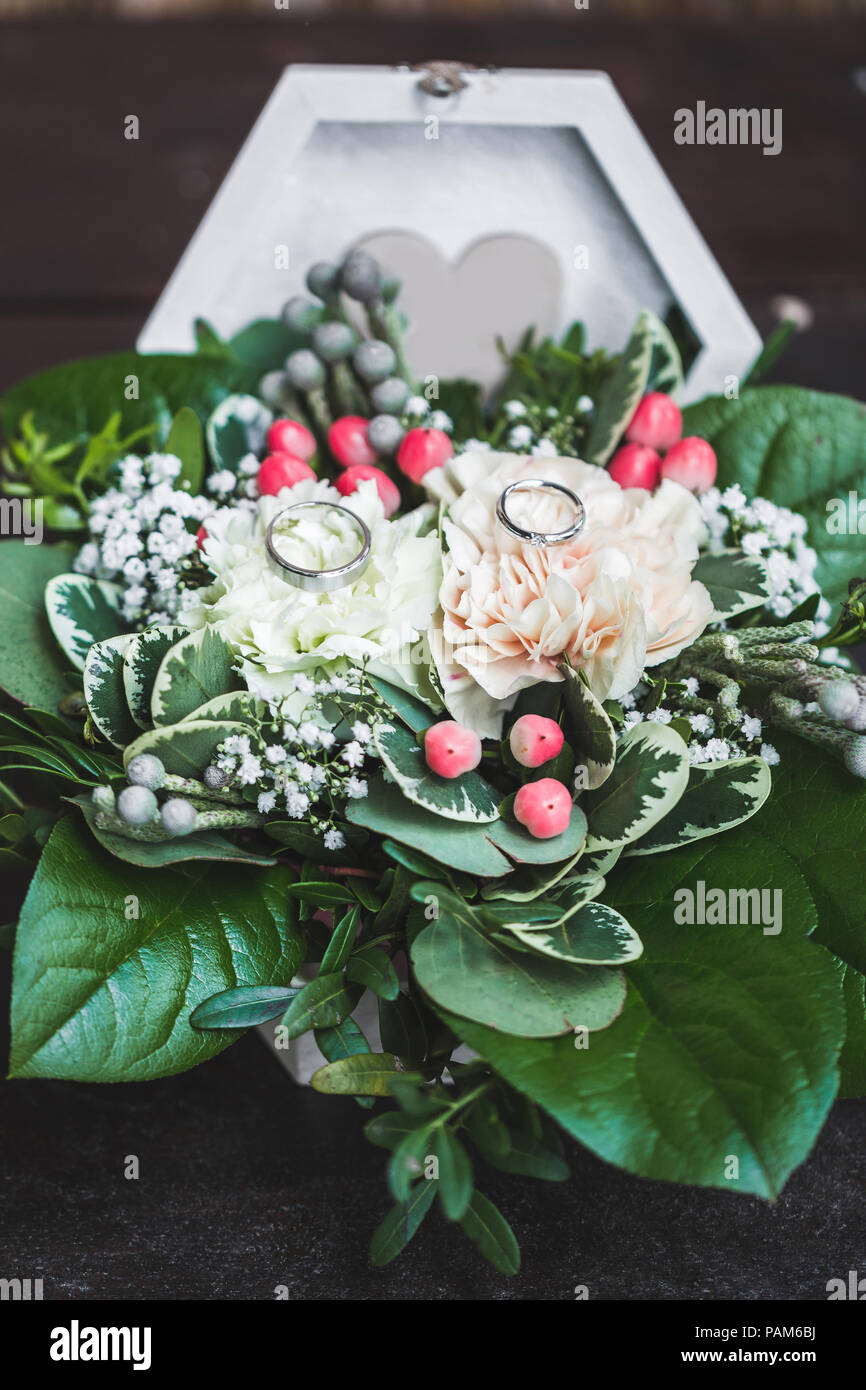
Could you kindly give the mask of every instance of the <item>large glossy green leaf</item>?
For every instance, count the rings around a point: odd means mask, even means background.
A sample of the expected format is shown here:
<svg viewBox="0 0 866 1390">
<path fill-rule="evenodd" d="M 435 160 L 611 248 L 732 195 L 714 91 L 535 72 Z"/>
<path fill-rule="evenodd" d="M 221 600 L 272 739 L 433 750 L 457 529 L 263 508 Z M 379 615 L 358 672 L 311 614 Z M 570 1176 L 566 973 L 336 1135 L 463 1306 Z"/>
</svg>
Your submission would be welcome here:
<svg viewBox="0 0 866 1390">
<path fill-rule="evenodd" d="M 374 730 L 374 744 L 386 769 L 408 800 L 438 815 L 452 820 L 480 823 L 499 820 L 498 797 L 488 783 L 475 772 L 467 772 L 456 778 L 446 778 L 433 773 L 427 764 L 424 752 L 408 730 L 398 725 L 390 726 L 380 724 Z"/>
<path fill-rule="evenodd" d="M 91 1081 L 143 1080 L 176 1073 L 208 1059 L 234 1040 L 235 1034 L 199 1034 L 188 1025 L 191 1011 L 211 995 L 239 985 L 289 984 L 303 957 L 303 942 L 285 893 L 289 872 L 210 864 L 154 873 L 115 861 L 96 848 L 83 830 L 67 818 L 53 830 L 23 906 L 16 941 L 13 976 L 11 1074 L 24 1077 L 49 1077 Z"/>
<path fill-rule="evenodd" d="M 449 1025 L 515 1087 L 546 1109 L 570 1133 L 605 1159 L 643 1176 L 774 1196 L 809 1152 L 839 1085 L 836 1063 L 845 1032 L 840 983 L 832 958 L 805 936 L 814 923 L 814 905 L 794 862 L 769 841 L 753 839 L 750 851 L 732 850 L 725 842 L 701 842 L 653 859 L 629 861 L 611 901 L 638 923 L 646 954 L 626 969 L 629 986 L 626 1008 L 611 1028 L 590 1036 L 585 1049 L 569 1038 L 542 1041 L 513 1038 L 448 1015 Z M 753 888 L 782 891 L 785 924 L 778 935 L 765 935 L 761 925 L 685 926 L 674 923 L 674 891 L 701 881 L 726 891 Z"/>
<path fill-rule="evenodd" d="M 79 670 L 83 670 L 87 653 L 92 643 L 123 634 L 129 626 L 120 613 L 121 590 L 119 586 L 105 581 L 99 581 L 74 573 L 66 573 L 50 579 L 45 588 L 45 607 L 54 637 L 71 664 Z"/>
<path fill-rule="evenodd" d="M 410 954 L 417 981 L 432 999 L 443 1008 L 492 1027 L 528 1038 L 554 1036 L 580 1026 L 592 1030 L 607 1028 L 622 1008 L 626 988 L 621 973 L 606 967 L 586 968 L 509 949 L 485 931 L 479 918 L 461 899 L 434 884 L 419 884 L 413 890 L 413 897 L 435 897 L 437 916 L 415 937 Z"/>
<path fill-rule="evenodd" d="M 684 413 L 684 433 L 707 438 L 717 453 L 719 487 L 739 483 L 748 497 L 763 497 L 807 516 L 809 542 L 818 553 L 817 581 L 828 598 L 845 598 L 848 578 L 862 572 L 863 537 L 849 526 L 840 532 L 828 528 L 828 507 L 834 497 L 846 503 L 849 492 L 866 495 L 866 406 L 850 398 L 796 387 L 768 386 L 744 390 L 737 399 L 712 397 L 691 406 Z"/>
<path fill-rule="evenodd" d="M 758 757 L 745 757 L 717 763 L 691 765 L 687 789 L 671 811 L 659 821 L 626 852 L 627 856 L 655 854 L 730 829 L 752 817 L 765 802 L 771 791 L 771 773 L 765 761 Z"/>
<path fill-rule="evenodd" d="M 45 613 L 44 597 L 46 585 L 60 574 L 67 573 L 75 556 L 75 546 L 68 544 L 52 545 L 30 545 L 21 540 L 9 539 L 0 544 L 0 687 L 16 700 L 53 710 L 71 688 L 64 672 L 70 664 L 58 649 Z"/>
<path fill-rule="evenodd" d="M 161 662 L 152 686 L 151 701 L 151 717 L 156 726 L 172 725 L 192 714 L 207 702 L 243 688 L 243 682 L 235 670 L 236 658 L 230 646 L 212 627 L 207 626 L 187 636 L 168 650 Z"/>
<path fill-rule="evenodd" d="M 614 770 L 602 787 L 585 795 L 582 804 L 586 812 L 595 848 L 612 847 L 637 840 L 673 809 L 686 787 L 690 773 L 685 742 L 670 726 L 646 722 L 632 728 L 619 740 Z"/>
</svg>

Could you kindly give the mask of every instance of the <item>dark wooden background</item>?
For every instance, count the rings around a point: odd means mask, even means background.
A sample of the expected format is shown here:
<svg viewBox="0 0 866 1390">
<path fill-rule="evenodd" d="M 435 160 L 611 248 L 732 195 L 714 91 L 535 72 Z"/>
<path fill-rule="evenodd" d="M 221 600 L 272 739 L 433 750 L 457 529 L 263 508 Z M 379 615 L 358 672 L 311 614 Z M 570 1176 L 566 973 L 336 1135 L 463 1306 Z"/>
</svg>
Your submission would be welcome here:
<svg viewBox="0 0 866 1390">
<path fill-rule="evenodd" d="M 452 56 L 480 64 L 605 69 L 612 77 L 759 328 L 769 330 L 773 296 L 793 293 L 814 308 L 814 328 L 795 340 L 776 377 L 863 396 L 866 329 L 864 130 L 866 106 L 866 25 L 850 21 L 749 23 L 606 20 L 565 8 L 561 19 L 413 22 L 355 17 L 309 22 L 284 11 L 267 20 L 216 20 L 147 25 L 49 20 L 0 26 L 0 130 L 4 197 L 0 226 L 0 386 L 61 359 L 130 345 L 284 65 L 292 61 L 378 63 Z M 815 1151 L 774 1207 L 751 1199 L 636 1181 L 574 1148 L 573 1180 L 555 1188 L 522 1180 L 485 1178 L 485 1187 L 511 1219 L 525 1254 L 521 1276 L 508 1282 L 484 1266 L 459 1234 L 434 1217 L 396 1265 L 375 1273 L 366 1261 L 369 1233 L 387 1207 L 381 1152 L 365 1144 L 357 1107 L 294 1088 L 256 1037 L 248 1037 L 219 1059 L 184 1077 L 145 1086 L 94 1087 L 44 1082 L 5 1082 L 0 1096 L 3 1276 L 43 1277 L 46 1298 L 263 1299 L 280 1283 L 302 1299 L 571 1299 L 575 1284 L 588 1284 L 591 1298 L 823 1299 L 827 1280 L 866 1266 L 862 1213 L 866 1172 L 866 1104 L 838 1104 Z M 684 148 L 673 144 L 673 111 L 702 99 L 709 105 L 782 107 L 784 148 L 776 159 L 753 148 Z M 123 140 L 123 117 L 140 117 L 140 141 Z M 122 1178 L 127 1154 L 141 1158 L 140 1180 Z"/>
</svg>

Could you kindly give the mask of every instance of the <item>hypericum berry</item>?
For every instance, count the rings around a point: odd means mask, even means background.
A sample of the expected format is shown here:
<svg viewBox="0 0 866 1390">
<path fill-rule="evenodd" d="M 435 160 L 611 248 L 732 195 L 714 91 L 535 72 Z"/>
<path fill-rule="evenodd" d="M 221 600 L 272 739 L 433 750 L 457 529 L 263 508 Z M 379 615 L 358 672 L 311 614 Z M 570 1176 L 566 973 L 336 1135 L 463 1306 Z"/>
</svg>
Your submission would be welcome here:
<svg viewBox="0 0 866 1390">
<path fill-rule="evenodd" d="M 197 812 L 192 803 L 182 798 L 171 798 L 163 803 L 160 814 L 163 828 L 172 836 L 183 836 L 191 833 L 195 829 L 197 818 Z"/>
<path fill-rule="evenodd" d="M 327 322 L 319 325 L 313 330 L 312 337 L 313 349 L 322 360 L 331 363 L 341 362 L 352 355 L 357 343 L 357 335 L 350 325 L 338 322 Z"/>
<path fill-rule="evenodd" d="M 391 456 L 396 452 L 405 435 L 405 431 L 396 416 L 389 414 L 380 414 L 371 419 L 367 433 L 368 441 L 378 454 L 385 456 Z"/>
<path fill-rule="evenodd" d="M 198 528 L 196 535 L 196 543 L 199 551 L 203 551 L 204 544 L 208 537 L 208 533 L 204 525 L 203 525 Z"/>
<path fill-rule="evenodd" d="M 387 342 L 376 340 L 367 340 L 359 344 L 353 355 L 353 364 L 357 373 L 365 382 L 374 383 L 390 378 L 396 365 L 396 354 Z"/>
<path fill-rule="evenodd" d="M 205 768 L 202 779 L 205 785 L 211 790 L 221 790 L 227 785 L 230 779 L 228 774 L 216 765 L 212 764 Z"/>
<path fill-rule="evenodd" d="M 703 493 L 713 485 L 717 470 L 716 454 L 708 442 L 696 436 L 690 436 L 681 440 L 672 447 L 663 460 L 661 468 L 661 477 L 678 483 L 695 493 Z"/>
<path fill-rule="evenodd" d="M 348 296 L 361 302 L 370 302 L 380 297 L 382 286 L 382 274 L 379 264 L 373 256 L 362 250 L 355 250 L 348 255 L 340 270 L 340 286 Z"/>
<path fill-rule="evenodd" d="M 375 481 L 379 497 L 383 505 L 386 517 L 390 517 L 399 507 L 401 503 L 400 492 L 393 480 L 379 468 L 369 464 L 353 465 L 345 470 L 336 478 L 335 486 L 342 496 L 347 496 L 355 492 L 361 482 L 370 479 Z"/>
<path fill-rule="evenodd" d="M 340 271 L 336 263 L 325 261 L 320 261 L 311 266 L 306 275 L 306 284 L 311 293 L 320 299 L 326 300 L 333 297 L 338 292 Z"/>
<path fill-rule="evenodd" d="M 302 391 L 309 391 L 324 385 L 326 378 L 326 367 L 310 349 L 299 349 L 288 356 L 285 365 L 285 372 L 291 386 Z"/>
<path fill-rule="evenodd" d="M 297 332 L 308 332 L 320 321 L 323 311 L 320 305 L 302 295 L 297 295 L 290 299 L 284 306 L 282 312 L 282 318 L 286 326 Z"/>
<path fill-rule="evenodd" d="M 153 791 L 144 786 L 134 785 L 123 789 L 117 797 L 117 812 L 121 819 L 129 825 L 142 826 L 151 823 L 159 806 Z"/>
<path fill-rule="evenodd" d="M 512 727 L 509 737 L 509 744 L 512 754 L 517 762 L 526 768 L 536 768 L 558 755 L 564 744 L 564 733 L 556 721 L 539 715 L 527 714 L 519 718 Z"/>
<path fill-rule="evenodd" d="M 829 680 L 818 693 L 818 703 L 823 713 L 835 721 L 843 722 L 854 716 L 859 707 L 860 698 L 856 687 L 853 682 L 842 679 Z"/>
<path fill-rule="evenodd" d="M 625 437 L 627 441 L 652 448 L 658 451 L 664 451 L 672 447 L 682 437 L 682 414 L 675 401 L 667 394 L 653 391 L 642 398 L 625 432 Z"/>
<path fill-rule="evenodd" d="M 516 794 L 513 805 L 514 816 L 529 832 L 534 838 L 545 839 L 552 838 L 562 833 L 569 825 L 573 803 L 570 792 L 564 784 L 553 778 L 545 778 L 522 785 Z"/>
<path fill-rule="evenodd" d="M 274 420 L 267 433 L 267 447 L 269 454 L 289 454 L 306 461 L 310 460 L 316 453 L 317 444 L 314 435 L 303 425 L 293 419 L 284 417 Z"/>
<path fill-rule="evenodd" d="M 433 725 L 425 732 L 424 747 L 427 764 L 435 774 L 447 778 L 455 778 L 478 766 L 482 755 L 481 740 L 475 732 L 452 720 L 448 720 Z"/>
<path fill-rule="evenodd" d="M 345 467 L 376 463 L 378 456 L 370 445 L 367 438 L 368 420 L 360 416 L 343 416 L 335 421 L 328 431 L 328 441 L 331 452 L 338 463 Z"/>
<path fill-rule="evenodd" d="M 607 468 L 610 475 L 622 488 L 640 488 L 651 491 L 658 484 L 662 461 L 655 449 L 630 442 L 617 450 Z"/>
<path fill-rule="evenodd" d="M 397 464 L 401 471 L 414 482 L 420 483 L 425 474 L 432 469 L 443 465 L 447 459 L 453 455 L 453 446 L 449 437 L 444 431 L 433 428 L 416 427 L 410 430 L 405 436 L 400 446 L 397 458 Z"/>
<path fill-rule="evenodd" d="M 399 415 L 411 394 L 411 389 L 407 382 L 398 377 L 390 377 L 371 386 L 370 397 L 374 407 L 379 412 L 395 415 Z"/>
<path fill-rule="evenodd" d="M 130 784 L 143 786 L 153 791 L 157 790 L 163 786 L 166 776 L 166 769 L 160 758 L 155 755 L 147 753 L 142 753 L 132 758 L 126 769 L 127 778 Z"/>
<path fill-rule="evenodd" d="M 276 453 L 268 456 L 262 463 L 256 476 L 256 481 L 260 495 L 276 496 L 284 488 L 290 488 L 303 479 L 315 478 L 315 473 L 308 463 L 302 459 L 285 453 Z"/>
</svg>

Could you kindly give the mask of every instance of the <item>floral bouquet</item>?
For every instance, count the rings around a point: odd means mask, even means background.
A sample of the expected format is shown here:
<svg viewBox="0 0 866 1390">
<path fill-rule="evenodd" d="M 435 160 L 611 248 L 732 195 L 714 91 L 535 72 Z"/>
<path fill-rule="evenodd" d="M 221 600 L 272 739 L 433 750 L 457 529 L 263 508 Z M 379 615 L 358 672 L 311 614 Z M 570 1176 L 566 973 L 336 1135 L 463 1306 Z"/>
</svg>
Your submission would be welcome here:
<svg viewBox="0 0 866 1390">
<path fill-rule="evenodd" d="M 0 547 L 1 854 L 24 899 L 3 940 L 14 949 L 11 1075 L 112 1082 L 169 1076 L 209 1059 L 257 1024 L 284 1053 L 309 1033 L 321 1057 L 311 1085 L 372 1110 L 365 1133 L 386 1151 L 393 1205 L 372 1238 L 372 1262 L 383 1265 L 408 1243 L 435 1202 L 503 1273 L 518 1270 L 518 1244 L 505 1218 L 483 1193 L 485 1167 L 557 1182 L 568 1175 L 563 1132 L 633 1174 L 773 1197 L 812 1146 L 834 1098 L 866 1089 L 866 947 L 858 855 L 866 825 L 866 684 L 844 653 L 864 632 L 866 596 L 855 490 L 866 477 L 866 418 L 854 400 L 753 383 L 780 343 L 770 343 L 751 378 L 682 411 L 677 404 L 689 342 L 645 311 L 622 353 L 588 348 L 577 324 L 558 342 L 525 334 L 492 401 L 472 381 L 413 380 L 395 286 L 367 253 L 352 251 L 340 265 L 317 263 L 278 319 L 257 321 L 226 342 L 200 321 L 194 354 L 113 356 L 62 366 L 19 384 L 2 399 L 4 520 L 22 533 Z"/>
</svg>

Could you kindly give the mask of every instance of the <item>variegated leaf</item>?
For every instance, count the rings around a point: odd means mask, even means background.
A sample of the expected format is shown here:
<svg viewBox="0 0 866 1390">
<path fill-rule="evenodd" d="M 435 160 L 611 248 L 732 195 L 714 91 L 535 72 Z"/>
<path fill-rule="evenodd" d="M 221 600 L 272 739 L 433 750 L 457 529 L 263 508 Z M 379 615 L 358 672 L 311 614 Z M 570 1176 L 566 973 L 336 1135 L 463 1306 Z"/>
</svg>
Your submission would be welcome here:
<svg viewBox="0 0 866 1390">
<path fill-rule="evenodd" d="M 123 747 L 136 737 L 138 729 L 130 714 L 125 695 L 123 675 L 125 654 L 133 639 L 131 633 L 94 643 L 88 651 L 83 671 L 83 691 L 91 719 L 102 736 L 117 747 Z"/>
<path fill-rule="evenodd" d="M 169 773 L 201 780 L 204 769 L 213 762 L 218 746 L 232 735 L 243 735 L 250 737 L 250 727 L 241 723 L 229 721 L 186 721 L 168 728 L 156 728 L 141 734 L 124 752 L 124 766 L 139 753 L 151 753 L 159 757 Z"/>
<path fill-rule="evenodd" d="M 223 721 L 227 720 L 252 723 L 265 717 L 267 710 L 266 703 L 245 689 L 217 696 L 203 704 L 186 716 L 184 720 L 214 720 Z"/>
<path fill-rule="evenodd" d="M 45 590 L 45 606 L 49 622 L 57 642 L 76 669 L 83 671 L 88 649 L 96 642 L 122 634 L 128 625 L 120 613 L 121 589 L 118 585 L 72 573 L 56 576 L 48 581 Z"/>
<path fill-rule="evenodd" d="M 373 741 L 386 769 L 407 799 L 439 816 L 453 820 L 483 823 L 499 820 L 498 798 L 491 787 L 477 774 L 471 771 L 454 778 L 445 778 L 431 771 L 427 764 L 424 753 L 411 733 L 401 725 L 389 726 L 380 723 L 374 730 Z"/>
<path fill-rule="evenodd" d="M 225 398 L 208 418 L 205 431 L 209 453 L 215 468 L 236 470 L 239 463 L 248 454 L 260 455 L 265 447 L 267 431 L 273 420 L 273 415 L 257 398 L 247 395 L 232 395 Z"/>
<path fill-rule="evenodd" d="M 748 556 L 737 550 L 726 550 L 716 554 L 706 553 L 700 556 L 692 571 L 692 579 L 701 582 L 707 589 L 714 606 L 711 622 L 726 619 L 764 604 L 771 595 L 766 565 L 758 556 Z"/>
<path fill-rule="evenodd" d="M 140 727 L 146 729 L 152 728 L 151 701 L 153 686 L 160 665 L 167 652 L 188 633 L 188 629 L 178 625 L 150 627 L 133 639 L 125 653 L 123 677 L 127 702 L 133 718 Z"/>
<path fill-rule="evenodd" d="M 536 926 L 547 927 L 560 924 L 586 904 L 600 896 L 605 886 L 605 878 L 592 874 L 565 879 L 556 888 L 556 897 L 540 897 L 531 901 L 513 902 L 504 895 L 498 899 L 488 899 L 484 905 L 483 915 L 510 929 L 518 927 L 532 929 Z"/>
<path fill-rule="evenodd" d="M 579 908 L 558 922 L 546 925 L 510 925 L 507 930 L 523 945 L 532 951 L 570 963 L 593 965 L 621 965 L 635 960 L 642 954 L 643 946 L 637 934 L 622 915 L 606 904 L 592 901 Z"/>
<path fill-rule="evenodd" d="M 687 748 L 683 739 L 669 726 L 656 722 L 644 722 L 632 728 L 619 740 L 615 765 L 612 774 L 601 788 L 587 794 L 583 802 L 596 848 L 607 848 L 636 841 L 673 809 L 685 790 L 689 774 Z"/>
<path fill-rule="evenodd" d="M 605 710 L 586 684 L 578 671 L 565 664 L 560 667 L 564 678 L 564 700 L 567 739 L 575 754 L 575 787 L 579 790 L 597 788 L 605 782 L 613 769 L 616 752 L 616 739 L 613 726 Z M 585 768 L 585 777 L 581 782 L 577 781 L 578 769 Z"/>
<path fill-rule="evenodd" d="M 756 813 L 766 800 L 771 788 L 771 774 L 767 764 L 761 757 L 743 757 L 724 762 L 692 765 L 686 790 L 673 810 L 653 827 L 628 854 L 633 855 L 648 855 L 672 849 L 691 841 L 713 835 L 738 825 Z"/>
<path fill-rule="evenodd" d="M 151 714 L 154 725 L 174 725 L 214 698 L 243 688 L 243 683 L 234 668 L 236 659 L 230 645 L 211 627 L 206 627 L 183 638 L 170 649 L 163 658 L 154 681 L 151 699 Z"/>
<path fill-rule="evenodd" d="M 591 832 L 587 836 L 583 854 L 579 860 L 580 875 L 597 874 L 605 877 L 614 866 L 622 853 L 622 845 L 608 846 L 601 846 L 595 839 Z"/>
<path fill-rule="evenodd" d="M 642 311 L 637 320 L 630 339 L 613 372 L 605 384 L 594 412 L 584 453 L 587 462 L 602 466 L 606 464 L 630 421 L 647 387 L 653 354 L 654 338 L 651 316 L 648 311 Z"/>
</svg>

